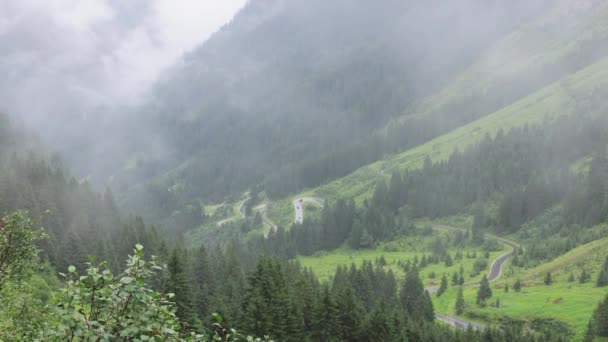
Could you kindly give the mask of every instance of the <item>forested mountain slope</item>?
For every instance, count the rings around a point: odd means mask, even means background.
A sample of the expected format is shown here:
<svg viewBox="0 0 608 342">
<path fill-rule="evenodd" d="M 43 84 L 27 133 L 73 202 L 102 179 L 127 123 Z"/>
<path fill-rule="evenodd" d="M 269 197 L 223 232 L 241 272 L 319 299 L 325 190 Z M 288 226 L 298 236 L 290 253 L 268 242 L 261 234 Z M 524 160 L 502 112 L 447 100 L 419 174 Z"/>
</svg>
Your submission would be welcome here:
<svg viewBox="0 0 608 342">
<path fill-rule="evenodd" d="M 361 165 L 379 159 L 385 151 L 383 144 L 368 144 L 370 134 L 404 112 L 406 107 L 440 89 L 475 61 L 480 54 L 497 40 L 533 18 L 543 9 L 554 6 L 548 1 L 489 2 L 472 0 L 455 4 L 438 1 L 411 1 L 367 2 L 353 6 L 351 1 L 256 1 L 249 3 L 234 20 L 167 74 L 152 93 L 150 103 L 143 107 L 130 127 L 138 127 L 124 139 L 135 140 L 128 154 L 130 170 L 114 178 L 117 189 L 129 185 L 130 192 L 125 202 L 134 204 L 137 211 L 163 218 L 197 198 L 221 200 L 228 194 L 241 192 L 260 183 L 271 195 L 282 195 L 346 174 Z M 366 150 L 358 156 L 353 156 L 351 147 L 364 144 Z"/>
<path fill-rule="evenodd" d="M 456 151 L 461 151 L 480 141 L 487 135 L 494 136 L 501 130 L 506 132 L 513 128 L 521 128 L 527 125 L 541 125 L 550 123 L 557 117 L 569 115 L 582 115 L 588 112 L 600 111 L 603 106 L 602 97 L 608 90 L 606 79 L 608 72 L 608 59 L 603 59 L 538 91 L 533 93 L 514 103 L 486 116 L 438 137 L 426 143 L 361 168 L 349 175 L 304 193 L 304 195 L 313 194 L 322 198 L 353 197 L 360 201 L 370 196 L 377 181 L 389 178 L 394 171 L 423 168 L 426 158 L 436 162 L 446 160 Z"/>
<path fill-rule="evenodd" d="M 100 195 L 92 191 L 87 183 L 81 183 L 68 175 L 58 158 L 50 156 L 43 145 L 29 131 L 10 121 L 7 115 L 0 113 L 0 216 L 16 210 L 27 210 L 40 226 L 44 227 L 49 237 L 41 243 L 44 257 L 58 269 L 65 270 L 70 265 L 83 265 L 89 255 L 108 261 L 108 265 L 115 270 L 123 266 L 119 264 L 136 243 L 141 242 L 150 245 L 151 250 L 158 246 L 157 236 L 146 228 L 141 219 L 124 219 L 118 211 L 110 192 Z"/>
</svg>

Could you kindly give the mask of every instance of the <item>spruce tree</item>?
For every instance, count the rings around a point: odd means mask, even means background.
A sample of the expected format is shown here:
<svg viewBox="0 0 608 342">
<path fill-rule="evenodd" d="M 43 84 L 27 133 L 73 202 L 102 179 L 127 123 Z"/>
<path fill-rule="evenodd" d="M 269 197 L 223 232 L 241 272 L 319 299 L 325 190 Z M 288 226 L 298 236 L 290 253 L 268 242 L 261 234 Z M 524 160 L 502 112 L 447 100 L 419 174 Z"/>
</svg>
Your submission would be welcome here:
<svg viewBox="0 0 608 342">
<path fill-rule="evenodd" d="M 549 286 L 550 285 L 551 285 L 553 281 L 552 282 L 552 277 L 551 272 L 547 272 L 546 277 L 545 275 L 544 281 L 545 285 Z"/>
<path fill-rule="evenodd" d="M 406 277 L 400 291 L 400 301 L 404 310 L 408 313 L 408 316 L 416 320 L 434 321 L 434 313 L 431 301 L 427 293 L 424 289 L 423 285 L 416 267 L 413 267 L 406 275 Z"/>
<path fill-rule="evenodd" d="M 210 269 L 208 255 L 205 247 L 201 245 L 201 247 L 195 252 L 193 263 L 193 287 L 195 295 L 195 309 L 199 319 L 203 322 L 206 322 L 210 317 L 211 296 L 214 292 L 214 284 L 213 275 Z"/>
<path fill-rule="evenodd" d="M 455 311 L 457 315 L 462 315 L 464 312 L 465 307 L 465 303 L 463 293 L 463 288 L 461 285 L 458 290 L 455 306 Z"/>
<path fill-rule="evenodd" d="M 599 287 L 603 287 L 608 286 L 608 273 L 606 270 L 602 269 L 598 277 L 596 285 Z"/>
<path fill-rule="evenodd" d="M 581 284 L 586 283 L 589 281 L 590 277 L 589 273 L 584 269 L 583 269 L 579 277 L 579 281 Z"/>
<path fill-rule="evenodd" d="M 444 274 L 441 280 L 441 283 L 439 288 L 437 292 L 437 296 L 439 297 L 446 291 L 448 287 L 448 283 L 447 276 Z"/>
<path fill-rule="evenodd" d="M 338 308 L 330 292 L 328 287 L 324 287 L 321 300 L 317 306 L 313 320 L 312 335 L 314 341 L 335 341 L 339 340 L 340 329 L 338 317 L 339 315 Z"/>
<path fill-rule="evenodd" d="M 302 310 L 300 306 L 296 301 L 292 299 L 289 304 L 289 308 L 287 312 L 286 320 L 285 333 L 285 341 L 291 341 L 295 342 L 305 340 L 305 326 L 303 314 Z"/>
<path fill-rule="evenodd" d="M 455 286 L 459 284 L 459 278 L 457 273 L 453 273 L 452 275 L 451 284 L 453 286 Z"/>
<path fill-rule="evenodd" d="M 588 326 L 584 341 L 594 341 L 595 337 L 608 337 L 608 296 L 606 296 L 604 300 L 600 303 L 594 312 Z"/>
<path fill-rule="evenodd" d="M 480 286 L 477 295 L 477 304 L 481 304 L 485 303 L 486 300 L 492 297 L 492 291 L 490 288 L 486 275 L 484 275 L 480 283 Z"/>
<path fill-rule="evenodd" d="M 353 288 L 349 286 L 340 291 L 340 292 L 337 296 L 336 302 L 339 314 L 339 318 L 340 336 L 343 341 L 356 341 L 361 332 L 362 326 L 365 314 L 363 307 L 357 298 Z"/>
<path fill-rule="evenodd" d="M 596 329 L 597 336 L 602 337 L 608 337 L 608 295 L 604 300 L 598 307 L 595 313 Z"/>
<path fill-rule="evenodd" d="M 521 283 L 520 279 L 517 279 L 513 285 L 513 289 L 517 292 L 520 292 L 521 290 Z"/>
<path fill-rule="evenodd" d="M 172 301 L 174 301 L 177 308 L 176 315 L 185 326 L 186 330 L 191 330 L 196 323 L 196 318 L 193 302 L 193 298 L 194 298 L 187 269 L 185 257 L 182 251 L 177 248 L 173 249 L 173 250 L 167 266 L 168 268 L 168 277 L 166 285 L 166 292 L 175 294 Z"/>
</svg>

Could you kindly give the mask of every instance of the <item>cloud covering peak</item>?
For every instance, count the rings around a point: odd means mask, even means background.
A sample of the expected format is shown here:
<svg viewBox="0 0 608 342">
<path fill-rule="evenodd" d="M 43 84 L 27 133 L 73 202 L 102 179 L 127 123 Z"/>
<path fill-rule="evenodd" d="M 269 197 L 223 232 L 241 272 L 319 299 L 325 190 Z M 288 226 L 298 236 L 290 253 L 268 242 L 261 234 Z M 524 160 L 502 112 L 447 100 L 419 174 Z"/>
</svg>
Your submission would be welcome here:
<svg viewBox="0 0 608 342">
<path fill-rule="evenodd" d="M 0 56 L 0 73 L 4 76 L 0 80 L 0 109 L 22 117 L 32 125 L 42 127 L 59 116 L 82 116 L 92 107 L 133 103 L 150 85 L 163 69 L 167 68 L 186 52 L 201 44 L 214 32 L 231 19 L 235 12 L 244 5 L 245 0 L 86 0 L 4 0 L 0 17 L 0 46 L 3 52 Z"/>
</svg>

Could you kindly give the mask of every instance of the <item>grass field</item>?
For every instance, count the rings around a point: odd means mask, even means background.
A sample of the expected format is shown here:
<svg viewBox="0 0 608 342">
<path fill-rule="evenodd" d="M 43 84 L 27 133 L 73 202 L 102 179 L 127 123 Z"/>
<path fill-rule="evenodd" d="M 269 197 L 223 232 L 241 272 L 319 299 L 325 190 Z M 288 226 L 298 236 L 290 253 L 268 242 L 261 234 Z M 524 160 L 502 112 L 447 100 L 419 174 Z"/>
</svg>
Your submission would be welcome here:
<svg viewBox="0 0 608 342">
<path fill-rule="evenodd" d="M 310 268 L 321 281 L 329 281 L 339 265 L 348 267 L 352 264 L 360 265 L 365 261 L 373 262 L 383 256 L 387 263 L 386 267 L 392 271 L 398 279 L 403 278 L 404 272 L 397 262 L 413 261 L 416 256 L 420 260 L 423 255 L 430 256 L 429 246 L 433 237 L 404 237 L 391 242 L 382 244 L 373 249 L 355 250 L 347 247 L 343 247 L 329 252 L 320 252 L 312 256 L 298 257 L 298 261 L 305 267 Z M 443 273 L 448 275 L 449 280 L 452 273 L 457 273 L 462 265 L 464 269 L 464 275 L 465 281 L 478 280 L 481 276 L 470 277 L 476 258 L 467 258 L 465 254 L 474 252 L 479 259 L 484 255 L 480 248 L 468 248 L 461 250 L 465 256 L 462 260 L 454 260 L 452 267 L 446 267 L 445 263 L 430 264 L 419 271 L 425 286 L 439 285 Z M 508 249 L 501 245 L 502 249 L 491 253 L 487 263 L 488 267 L 495 258 Z M 457 250 L 450 249 L 449 251 L 453 258 Z M 433 236 L 446 233 L 437 231 Z M 435 278 L 430 277 L 434 272 Z"/>
<path fill-rule="evenodd" d="M 466 287 L 464 293 L 468 307 L 467 312 L 475 317 L 485 317 L 488 321 L 496 323 L 503 316 L 529 321 L 534 318 L 553 318 L 566 323 L 576 333 L 576 339 L 581 339 L 593 311 L 601 299 L 608 294 L 608 288 L 595 288 L 595 282 L 599 268 L 608 253 L 608 239 L 602 239 L 579 247 L 552 261 L 531 269 L 526 270 L 510 267 L 506 270 L 503 278 L 491 284 L 494 294 L 490 302 L 500 301 L 499 308 L 488 306 L 480 309 L 475 303 L 477 287 Z M 452 287 L 440 298 L 433 297 L 436 311 L 444 314 L 453 315 L 457 289 Z M 579 284 L 578 277 L 583 266 L 591 275 L 591 280 L 585 284 Z M 517 279 L 521 279 L 523 288 L 520 293 L 513 291 L 513 284 Z M 549 286 L 544 284 L 544 278 L 548 271 L 552 273 L 553 284 Z M 510 287 L 510 291 L 506 294 L 503 289 L 507 283 Z M 574 282 L 567 281 L 571 273 L 576 278 Z"/>
</svg>

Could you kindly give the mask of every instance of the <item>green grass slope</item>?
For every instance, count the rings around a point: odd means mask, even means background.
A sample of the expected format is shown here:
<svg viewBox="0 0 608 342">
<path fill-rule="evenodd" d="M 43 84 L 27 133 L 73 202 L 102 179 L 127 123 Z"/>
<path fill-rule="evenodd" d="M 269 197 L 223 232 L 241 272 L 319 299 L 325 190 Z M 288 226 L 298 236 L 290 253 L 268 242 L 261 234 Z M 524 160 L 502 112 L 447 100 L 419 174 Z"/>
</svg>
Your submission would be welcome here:
<svg viewBox="0 0 608 342">
<path fill-rule="evenodd" d="M 566 323 L 575 334 L 575 339 L 580 340 L 584 334 L 588 322 L 599 301 L 608 293 L 608 288 L 599 288 L 595 286 L 597 275 L 602 263 L 608 252 L 608 237 L 579 247 L 557 258 L 552 261 L 531 269 L 525 270 L 509 267 L 504 274 L 503 278 L 492 284 L 493 296 L 490 302 L 500 301 L 500 307 L 487 306 L 482 308 L 475 305 L 477 287 L 466 287 L 464 293 L 468 309 L 464 317 L 473 317 L 497 323 L 504 315 L 529 322 L 535 319 L 555 319 Z M 457 289 L 451 287 L 444 295 L 438 298 L 434 297 L 434 304 L 437 311 L 444 314 L 453 315 Z M 584 284 L 579 283 L 578 276 L 583 268 L 591 273 L 591 280 Z M 512 283 L 521 278 L 522 286 L 521 292 L 514 292 Z M 549 286 L 544 284 L 544 278 L 548 271 L 552 273 L 553 284 Z M 567 281 L 571 273 L 577 279 L 572 282 Z M 505 292 L 504 288 L 507 283 L 510 287 L 509 292 Z"/>
<path fill-rule="evenodd" d="M 410 109 L 412 113 L 423 115 L 433 111 L 448 110 L 463 100 L 472 97 L 481 99 L 497 85 L 515 80 L 529 80 L 531 84 L 541 84 L 547 80 L 558 79 L 568 73 L 576 70 L 577 65 L 583 64 L 601 54 L 597 49 L 608 36 L 608 3 L 597 2 L 593 5 L 582 2 L 577 3 L 560 0 L 544 14 L 498 41 L 477 59 L 475 63 L 462 72 L 438 92 L 427 98 L 414 108 Z"/>
<path fill-rule="evenodd" d="M 487 134 L 494 136 L 501 129 L 507 131 L 511 129 L 528 125 L 541 124 L 546 121 L 564 115 L 576 114 L 576 109 L 594 89 L 608 86 L 608 57 L 597 62 L 516 102 L 489 115 L 461 127 L 421 145 L 377 162 L 370 164 L 359 169 L 347 176 L 303 193 L 299 196 L 310 195 L 330 200 L 342 197 L 347 198 L 356 198 L 358 202 L 370 196 L 374 185 L 378 180 L 387 179 L 393 171 L 420 168 L 427 157 L 434 161 L 446 160 L 455 150 L 462 150 L 469 146 L 478 142 Z"/>
</svg>

